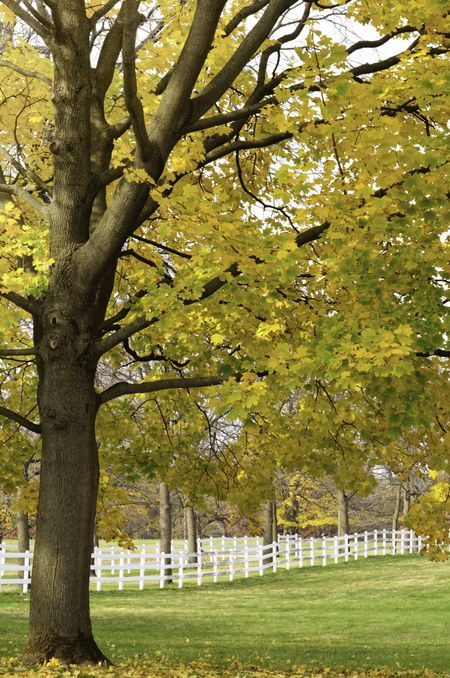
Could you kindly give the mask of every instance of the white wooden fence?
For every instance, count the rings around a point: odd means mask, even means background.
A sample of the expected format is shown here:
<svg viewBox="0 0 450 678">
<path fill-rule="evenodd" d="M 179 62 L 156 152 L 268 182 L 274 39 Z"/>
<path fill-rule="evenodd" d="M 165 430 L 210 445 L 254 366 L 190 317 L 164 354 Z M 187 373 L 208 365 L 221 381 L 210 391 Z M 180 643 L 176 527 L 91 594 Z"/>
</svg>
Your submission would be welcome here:
<svg viewBox="0 0 450 678">
<path fill-rule="evenodd" d="M 178 549 L 174 548 L 170 555 L 160 551 L 158 544 L 141 546 L 134 550 L 121 550 L 116 547 L 96 548 L 92 555 L 92 567 L 91 582 L 99 592 L 104 584 L 116 584 L 119 590 L 130 584 L 137 585 L 141 591 L 147 583 L 157 583 L 161 589 L 170 582 L 182 588 L 186 581 L 194 581 L 199 587 L 206 581 L 232 581 L 238 577 L 248 577 L 253 574 L 262 576 L 266 572 L 276 572 L 281 568 L 288 570 L 308 566 L 325 566 L 372 556 L 396 555 L 420 552 L 424 546 L 423 539 L 412 531 L 374 531 L 339 537 L 302 538 L 297 535 L 280 535 L 278 542 L 264 546 L 260 538 L 199 539 L 197 553 L 188 553 L 184 544 Z M 25 593 L 30 587 L 33 551 L 19 553 L 4 544 L 0 546 L 0 591 L 18 584 Z"/>
</svg>

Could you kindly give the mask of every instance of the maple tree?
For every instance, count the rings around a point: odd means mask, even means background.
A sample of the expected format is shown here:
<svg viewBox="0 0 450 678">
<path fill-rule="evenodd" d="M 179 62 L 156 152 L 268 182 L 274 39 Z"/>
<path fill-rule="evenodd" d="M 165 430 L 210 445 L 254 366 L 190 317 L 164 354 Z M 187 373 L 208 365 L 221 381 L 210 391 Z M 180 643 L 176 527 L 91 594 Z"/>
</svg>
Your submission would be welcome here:
<svg viewBox="0 0 450 678">
<path fill-rule="evenodd" d="M 436 382 L 445 383 L 444 357 L 448 357 L 445 311 L 448 268 L 444 239 L 449 217 L 445 197 L 447 115 L 443 66 L 448 47 L 447 9 L 444 0 L 417 0 L 368 6 L 364 1 L 203 0 L 174 3 L 131 0 L 3 0 L 0 71 L 1 95 L 1 229 L 0 290 L 2 309 L 0 333 L 2 365 L 19 360 L 14 376 L 5 366 L 0 414 L 43 439 L 27 662 L 38 663 L 54 656 L 65 662 L 104 661 L 93 637 L 89 613 L 89 571 L 99 473 L 96 419 L 99 408 L 120 397 L 174 389 L 210 388 L 240 418 L 257 409 L 274 389 L 288 390 L 320 377 L 336 392 L 345 389 L 369 398 L 375 408 L 389 403 L 388 429 L 394 438 L 405 426 L 426 425 L 437 416 L 440 423 L 439 445 L 449 437 L 445 398 L 435 398 Z M 143 362 L 150 368 L 144 376 L 133 368 Z M 437 456 L 437 468 L 445 468 L 445 458 Z M 375 50 L 387 46 L 386 57 Z"/>
</svg>

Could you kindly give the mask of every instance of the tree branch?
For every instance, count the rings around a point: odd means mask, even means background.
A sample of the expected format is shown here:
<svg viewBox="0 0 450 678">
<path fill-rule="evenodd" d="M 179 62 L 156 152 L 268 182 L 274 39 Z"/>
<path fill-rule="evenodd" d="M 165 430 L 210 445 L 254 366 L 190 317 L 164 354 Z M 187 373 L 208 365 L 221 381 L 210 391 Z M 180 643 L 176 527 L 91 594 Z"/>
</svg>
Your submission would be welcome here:
<svg viewBox="0 0 450 678">
<path fill-rule="evenodd" d="M 160 104 L 152 119 L 149 131 L 150 140 L 160 149 L 161 157 L 164 161 L 176 140 L 180 130 L 190 115 L 189 98 L 213 41 L 218 22 L 226 0 L 198 0 L 195 12 L 187 38 L 164 93 Z"/>
<path fill-rule="evenodd" d="M 92 28 L 94 28 L 97 22 L 109 12 L 120 0 L 108 0 L 104 5 L 94 12 L 92 16 L 89 18 L 89 22 Z"/>
<path fill-rule="evenodd" d="M 362 49 L 371 48 L 375 48 L 381 46 L 393 38 L 406 33 L 417 32 L 419 29 L 409 25 L 407 26 L 401 27 L 394 30 L 390 33 L 378 39 L 374 40 L 362 40 L 355 43 L 347 48 L 347 56 L 358 50 Z"/>
<path fill-rule="evenodd" d="M 268 4 L 270 0 L 255 0 L 252 4 L 248 5 L 240 10 L 228 23 L 224 29 L 224 32 L 226 36 L 230 35 L 239 25 L 244 19 L 256 13 L 263 8 Z"/>
<path fill-rule="evenodd" d="M 7 357 L 27 356 L 31 356 L 36 355 L 36 349 L 29 347 L 31 348 L 15 349 L 0 349 L 0 358 Z"/>
<path fill-rule="evenodd" d="M 13 195 L 27 203 L 31 207 L 45 217 L 47 211 L 47 207 L 45 204 L 38 200 L 24 189 L 17 184 L 0 184 L 0 193 L 8 194 Z"/>
<path fill-rule="evenodd" d="M 2 415 L 17 423 L 21 426 L 33 432 L 33 433 L 41 434 L 41 425 L 33 422 L 18 413 L 3 406 L 0 406 L 0 415 Z"/>
<path fill-rule="evenodd" d="M 24 76 L 40 80 L 50 87 L 52 86 L 52 80 L 46 76 L 36 71 L 29 70 L 22 67 L 12 62 L 6 60 L 0 59 L 0 66 L 10 69 Z"/>
<path fill-rule="evenodd" d="M 126 395 L 144 393 L 150 393 L 163 390 L 180 389 L 201 388 L 219 385 L 230 378 L 228 376 L 209 376 L 204 377 L 195 377 L 163 379 L 151 382 L 146 382 L 135 384 L 124 382 L 120 382 L 110 387 L 98 395 L 98 403 L 101 405 L 113 399 Z"/>
<path fill-rule="evenodd" d="M 136 66 L 136 34 L 142 18 L 138 12 L 140 0 L 125 0 L 124 7 L 124 18 L 122 48 L 125 105 L 130 116 L 138 152 L 137 159 L 145 162 L 151 159 L 152 150 L 146 128 L 144 114 L 142 104 L 137 93 Z"/>
<path fill-rule="evenodd" d="M 21 19 L 44 40 L 47 44 L 51 36 L 51 35 L 41 22 L 36 19 L 33 15 L 25 11 L 16 0 L 3 0 L 3 4 L 11 10 L 17 17 Z"/>
<path fill-rule="evenodd" d="M 199 119 L 226 91 L 264 41 L 268 37 L 282 14 L 291 6 L 295 4 L 296 0 L 270 0 L 266 10 L 263 15 L 246 36 L 222 69 L 192 102 L 192 111 L 189 120 L 190 124 Z"/>
<path fill-rule="evenodd" d="M 18 307 L 33 315 L 39 311 L 39 305 L 35 302 L 26 298 L 15 292 L 10 291 L 8 292 L 0 292 L 0 296 L 6 299 Z"/>
</svg>

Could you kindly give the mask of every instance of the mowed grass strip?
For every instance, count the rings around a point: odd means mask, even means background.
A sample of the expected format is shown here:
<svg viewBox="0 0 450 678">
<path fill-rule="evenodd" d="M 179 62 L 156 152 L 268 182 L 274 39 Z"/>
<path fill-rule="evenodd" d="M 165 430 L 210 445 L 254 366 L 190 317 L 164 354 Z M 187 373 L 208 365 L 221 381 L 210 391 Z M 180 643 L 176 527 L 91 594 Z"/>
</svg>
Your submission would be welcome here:
<svg viewBox="0 0 450 678">
<path fill-rule="evenodd" d="M 387 667 L 393 670 L 435 670 L 439 676 L 450 676 L 450 563 L 432 563 L 419 556 L 377 557 L 333 566 L 298 569 L 227 584 L 211 584 L 198 588 L 107 591 L 92 594 L 92 612 L 95 634 L 100 645 L 113 661 L 120 662 L 141 655 L 154 656 L 157 652 L 173 663 L 206 660 L 213 665 L 226 666 L 232 662 L 286 671 L 295 666 L 364 669 Z M 27 596 L 0 592 L 0 654 L 6 658 L 19 654 L 26 636 Z"/>
</svg>

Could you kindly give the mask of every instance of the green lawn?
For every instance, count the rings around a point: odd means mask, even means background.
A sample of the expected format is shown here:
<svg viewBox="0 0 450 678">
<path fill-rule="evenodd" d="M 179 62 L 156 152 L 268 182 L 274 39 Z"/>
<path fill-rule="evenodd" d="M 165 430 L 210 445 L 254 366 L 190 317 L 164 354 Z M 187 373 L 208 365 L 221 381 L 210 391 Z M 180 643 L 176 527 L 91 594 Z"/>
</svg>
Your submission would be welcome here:
<svg viewBox="0 0 450 678">
<path fill-rule="evenodd" d="M 226 664 L 233 658 L 243 663 L 287 670 L 293 665 L 365 668 L 386 666 L 395 669 L 433 669 L 443 676 L 450 670 L 450 562 L 436 565 L 419 556 L 397 556 L 365 560 L 267 575 L 227 584 L 209 584 L 199 588 L 190 587 L 182 590 L 176 588 L 94 592 L 92 596 L 92 613 L 96 637 L 100 645 L 114 661 L 159 652 L 175 662 L 208 659 L 214 664 Z M 24 642 L 26 631 L 27 596 L 11 592 L 0 592 L 0 656 L 9 657 L 18 654 Z"/>
</svg>

